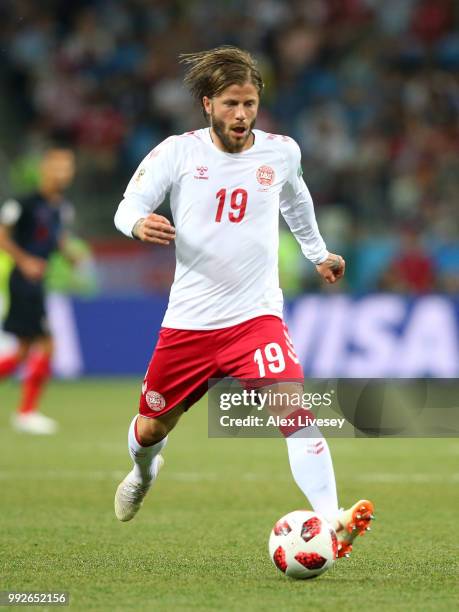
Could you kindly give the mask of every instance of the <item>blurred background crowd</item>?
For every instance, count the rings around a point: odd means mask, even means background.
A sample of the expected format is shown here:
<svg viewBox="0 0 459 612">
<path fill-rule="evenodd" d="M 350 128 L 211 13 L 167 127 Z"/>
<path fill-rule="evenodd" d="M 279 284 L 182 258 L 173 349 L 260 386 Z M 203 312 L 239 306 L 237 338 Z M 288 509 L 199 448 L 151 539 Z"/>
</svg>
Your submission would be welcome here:
<svg viewBox="0 0 459 612">
<path fill-rule="evenodd" d="M 65 134 L 78 154 L 78 177 L 71 194 L 77 213 L 77 233 L 91 245 L 101 292 L 167 291 L 174 272 L 173 249 L 148 248 L 116 235 L 112 218 L 126 184 L 142 157 L 166 136 L 205 126 L 203 117 L 182 85 L 183 70 L 177 60 L 178 54 L 230 43 L 247 49 L 257 57 L 267 86 L 257 128 L 294 137 L 302 147 L 304 176 L 314 198 L 319 224 L 330 250 L 344 254 L 348 265 L 347 281 L 337 289 L 359 293 L 378 290 L 420 294 L 435 291 L 459 293 L 459 3 L 454 0 L 40 0 L 0 0 L 0 198 L 33 189 L 38 156 L 52 133 Z M 283 227 L 280 249 L 280 267 L 284 291 L 290 298 L 306 290 L 319 289 L 313 266 L 305 262 L 292 236 Z"/>
</svg>

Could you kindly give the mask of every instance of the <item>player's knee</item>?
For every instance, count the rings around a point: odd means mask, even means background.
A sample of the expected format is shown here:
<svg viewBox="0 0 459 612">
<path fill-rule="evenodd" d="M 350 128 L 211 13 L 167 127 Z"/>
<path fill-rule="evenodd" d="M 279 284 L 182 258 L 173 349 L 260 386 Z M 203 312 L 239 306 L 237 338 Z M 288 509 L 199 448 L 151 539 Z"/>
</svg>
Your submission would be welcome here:
<svg viewBox="0 0 459 612">
<path fill-rule="evenodd" d="M 144 446 L 148 446 L 156 443 L 165 438 L 169 431 L 168 425 L 155 418 L 146 418 L 140 416 L 137 421 L 137 434 L 139 443 Z"/>
<path fill-rule="evenodd" d="M 53 340 L 51 336 L 47 336 L 43 338 L 37 343 L 38 347 L 42 353 L 46 355 L 50 358 L 53 356 L 54 350 L 54 344 Z"/>
<path fill-rule="evenodd" d="M 16 351 L 16 356 L 17 360 L 21 363 L 25 362 L 29 354 L 31 346 L 31 342 L 27 341 L 21 340 L 18 344 Z"/>
<path fill-rule="evenodd" d="M 265 405 L 268 412 L 269 413 L 274 416 L 278 416 L 282 418 L 287 417 L 301 406 L 301 402 L 303 390 L 302 384 L 297 383 L 279 383 L 263 389 L 263 392 L 267 394 Z"/>
</svg>

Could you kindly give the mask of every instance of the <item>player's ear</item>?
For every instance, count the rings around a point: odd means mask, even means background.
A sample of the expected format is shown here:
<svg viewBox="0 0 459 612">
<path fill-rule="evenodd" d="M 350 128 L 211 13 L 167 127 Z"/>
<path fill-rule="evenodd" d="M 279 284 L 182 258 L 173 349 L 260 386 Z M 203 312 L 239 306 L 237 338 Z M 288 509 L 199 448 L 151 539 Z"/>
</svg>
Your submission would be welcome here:
<svg viewBox="0 0 459 612">
<path fill-rule="evenodd" d="M 205 115 L 210 116 L 211 114 L 211 100 L 208 96 L 204 96 L 202 100 L 203 110 L 205 114 Z"/>
</svg>

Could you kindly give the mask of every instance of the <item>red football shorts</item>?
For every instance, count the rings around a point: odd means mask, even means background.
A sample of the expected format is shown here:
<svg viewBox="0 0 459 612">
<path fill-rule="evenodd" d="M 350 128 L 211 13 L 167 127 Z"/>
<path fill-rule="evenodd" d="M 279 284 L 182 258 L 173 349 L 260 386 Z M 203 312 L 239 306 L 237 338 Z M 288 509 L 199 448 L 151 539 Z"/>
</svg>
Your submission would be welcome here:
<svg viewBox="0 0 459 612">
<path fill-rule="evenodd" d="M 254 386 L 260 387 L 264 378 L 271 384 L 276 380 L 291 379 L 301 382 L 304 380 L 303 372 L 289 336 L 287 327 L 281 319 L 273 315 L 264 315 L 227 328 L 212 330 L 185 330 L 166 328 L 161 328 L 158 340 L 143 383 L 140 401 L 140 412 L 143 416 L 153 418 L 169 411 L 182 402 L 187 410 L 207 392 L 209 379 L 228 377 L 254 380 Z"/>
</svg>

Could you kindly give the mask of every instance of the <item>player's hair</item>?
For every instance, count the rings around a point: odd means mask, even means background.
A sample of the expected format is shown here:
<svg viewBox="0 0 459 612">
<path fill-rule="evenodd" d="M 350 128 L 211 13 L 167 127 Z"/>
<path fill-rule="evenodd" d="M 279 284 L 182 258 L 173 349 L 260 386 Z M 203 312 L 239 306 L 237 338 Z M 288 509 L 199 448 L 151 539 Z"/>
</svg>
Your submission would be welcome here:
<svg viewBox="0 0 459 612">
<path fill-rule="evenodd" d="M 59 130 L 57 129 L 47 134 L 46 140 L 44 144 L 45 151 L 56 150 L 73 150 L 74 146 L 73 139 L 71 134 L 67 129 Z"/>
<path fill-rule="evenodd" d="M 260 96 L 264 86 L 260 71 L 255 60 L 248 52 L 233 46 L 221 46 L 210 50 L 194 53 L 179 55 L 180 62 L 186 64 L 186 71 L 184 82 L 195 99 L 202 105 L 204 116 L 206 115 L 202 101 L 204 96 L 211 98 L 218 95 L 229 86 L 236 84 L 242 85 L 248 82 L 252 83 Z"/>
</svg>

